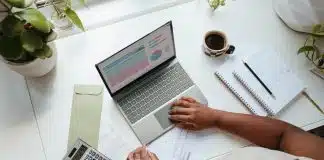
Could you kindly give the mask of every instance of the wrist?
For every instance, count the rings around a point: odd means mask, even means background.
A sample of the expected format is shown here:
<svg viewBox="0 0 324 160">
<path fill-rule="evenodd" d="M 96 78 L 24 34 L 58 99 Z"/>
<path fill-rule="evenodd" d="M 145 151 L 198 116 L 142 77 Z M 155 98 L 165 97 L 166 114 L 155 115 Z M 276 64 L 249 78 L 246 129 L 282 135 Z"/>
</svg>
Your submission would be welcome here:
<svg viewBox="0 0 324 160">
<path fill-rule="evenodd" d="M 223 111 L 217 110 L 218 109 L 213 109 L 213 115 L 212 119 L 213 117 L 213 122 L 214 126 L 217 126 L 215 127 L 219 126 L 219 124 L 221 120 L 222 114 L 223 116 Z"/>
</svg>

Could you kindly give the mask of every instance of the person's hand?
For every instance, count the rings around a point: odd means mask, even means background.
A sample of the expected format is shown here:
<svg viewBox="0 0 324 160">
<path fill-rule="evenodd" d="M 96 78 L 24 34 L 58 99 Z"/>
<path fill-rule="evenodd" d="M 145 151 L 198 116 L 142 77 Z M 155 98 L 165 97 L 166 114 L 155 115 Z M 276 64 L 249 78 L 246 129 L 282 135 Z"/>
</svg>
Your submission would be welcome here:
<svg viewBox="0 0 324 160">
<path fill-rule="evenodd" d="M 173 103 L 173 107 L 171 111 L 170 109 L 169 116 L 170 120 L 171 120 L 176 123 L 176 126 L 184 129 L 193 130 L 199 130 L 209 128 L 215 126 L 218 116 L 217 110 L 210 108 L 206 105 L 201 104 L 199 103 L 195 100 L 191 98 L 185 97 L 183 97 L 177 101 Z"/>
<path fill-rule="evenodd" d="M 127 160 L 159 160 L 157 156 L 153 153 L 147 150 L 146 146 L 141 146 L 143 147 L 139 147 L 128 155 Z"/>
</svg>

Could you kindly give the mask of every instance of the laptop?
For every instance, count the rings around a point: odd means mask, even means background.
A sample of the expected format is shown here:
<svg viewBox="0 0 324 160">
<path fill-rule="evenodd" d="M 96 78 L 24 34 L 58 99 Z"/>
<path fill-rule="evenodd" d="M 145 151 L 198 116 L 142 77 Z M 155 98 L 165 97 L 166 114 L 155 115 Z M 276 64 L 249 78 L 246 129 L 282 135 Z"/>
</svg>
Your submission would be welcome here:
<svg viewBox="0 0 324 160">
<path fill-rule="evenodd" d="M 207 100 L 198 87 L 194 83 L 177 60 L 173 32 L 172 22 L 170 21 L 123 49 L 106 59 L 95 65 L 98 71 L 116 105 L 142 144 L 147 144 L 151 142 L 173 127 L 173 125 L 168 117 L 168 113 L 171 108 L 171 103 L 184 96 L 192 97 L 201 103 L 207 104 Z"/>
</svg>

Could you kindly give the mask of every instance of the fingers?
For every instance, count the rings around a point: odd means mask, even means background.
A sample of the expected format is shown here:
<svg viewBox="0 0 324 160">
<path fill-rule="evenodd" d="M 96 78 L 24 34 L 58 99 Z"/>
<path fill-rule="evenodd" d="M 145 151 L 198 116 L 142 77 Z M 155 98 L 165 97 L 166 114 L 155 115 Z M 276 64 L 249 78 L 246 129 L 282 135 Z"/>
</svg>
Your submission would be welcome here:
<svg viewBox="0 0 324 160">
<path fill-rule="evenodd" d="M 177 101 L 172 104 L 172 106 L 177 106 L 186 108 L 190 108 L 192 104 L 193 103 L 183 100 L 182 101 L 181 99 Z"/>
<path fill-rule="evenodd" d="M 134 160 L 141 160 L 141 158 L 140 153 L 135 153 Z"/>
<path fill-rule="evenodd" d="M 157 156 L 155 156 L 157 155 L 151 152 L 149 152 L 149 156 L 151 160 L 159 160 Z"/>
<path fill-rule="evenodd" d="M 170 115 L 177 115 L 175 114 L 184 115 L 190 115 L 188 114 L 192 113 L 193 109 L 189 108 L 184 108 L 176 107 L 171 110 L 169 112 Z"/>
<path fill-rule="evenodd" d="M 191 103 L 196 103 L 198 102 L 194 99 L 190 97 L 182 97 L 179 99 L 187 101 Z"/>
<path fill-rule="evenodd" d="M 143 160 L 147 160 L 148 158 L 148 151 L 146 147 L 147 146 L 143 146 L 140 152 L 141 158 L 143 158 Z"/>
<path fill-rule="evenodd" d="M 149 152 L 146 147 L 147 146 L 141 146 L 143 147 L 139 147 L 134 151 L 132 152 L 128 155 L 127 160 L 159 160 L 157 156 L 153 153 Z"/>
<path fill-rule="evenodd" d="M 169 115 L 169 119 L 173 120 L 171 121 L 184 122 L 192 122 L 192 120 L 191 116 L 187 115 Z"/>
<path fill-rule="evenodd" d="M 148 156 L 147 153 L 146 147 L 144 146 L 136 148 L 133 152 L 132 152 L 128 155 L 127 159 L 130 160 L 143 160 L 141 159 L 146 157 L 144 156 Z"/>
<path fill-rule="evenodd" d="M 132 152 L 128 155 L 127 160 L 134 160 L 134 152 Z"/>
</svg>

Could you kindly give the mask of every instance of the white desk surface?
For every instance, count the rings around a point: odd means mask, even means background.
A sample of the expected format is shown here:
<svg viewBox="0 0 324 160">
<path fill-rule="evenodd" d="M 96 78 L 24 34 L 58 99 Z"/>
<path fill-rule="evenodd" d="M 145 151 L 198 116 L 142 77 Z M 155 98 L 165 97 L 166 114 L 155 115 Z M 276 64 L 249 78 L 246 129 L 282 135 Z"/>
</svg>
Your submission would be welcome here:
<svg viewBox="0 0 324 160">
<path fill-rule="evenodd" d="M 0 159 L 7 159 L 11 160 L 16 159 L 24 159 L 43 160 L 45 159 L 45 155 L 43 150 L 39 132 L 33 110 L 28 93 L 25 80 L 22 76 L 18 74 L 6 67 L 4 63 L 0 63 L 0 76 L 1 74 L 0 83 L 0 141 L 2 145 L 0 147 Z"/>
<path fill-rule="evenodd" d="M 262 0 L 228 1 L 226 6 L 211 13 L 205 1 L 201 0 L 188 3 L 121 22 L 55 41 L 58 53 L 58 60 L 56 68 L 48 75 L 42 78 L 27 79 L 29 89 L 39 125 L 40 133 L 43 143 L 45 152 L 48 160 L 56 160 L 62 158 L 66 151 L 68 136 L 73 89 L 74 84 L 103 84 L 94 66 L 97 63 L 168 21 L 173 20 L 177 56 L 180 62 L 208 99 L 211 107 L 228 111 L 244 113 L 249 113 L 234 96 L 214 77 L 213 73 L 222 63 L 230 64 L 235 59 L 265 48 L 271 48 L 279 52 L 286 61 L 308 86 L 308 90 L 313 98 L 317 100 L 322 107 L 324 103 L 324 99 L 320 97 L 324 90 L 324 82 L 306 70 L 311 66 L 302 56 L 298 57 L 295 52 L 303 43 L 306 36 L 295 32 L 287 28 L 276 15 L 272 9 L 272 0 Z M 99 149 L 114 159 L 124 159 L 129 152 L 140 144 L 120 113 L 119 113 L 107 91 L 105 91 L 101 123 Z M 306 129 L 310 129 L 324 124 L 324 117 L 304 97 L 300 97 L 280 115 L 280 119 Z M 232 57 L 215 59 L 205 56 L 200 49 L 204 33 L 212 29 L 222 30 L 227 33 L 230 43 L 234 44 L 237 49 Z M 212 139 L 214 153 L 201 153 L 201 158 L 208 158 L 219 155 L 246 144 L 220 132 L 216 132 Z M 164 143 L 166 148 L 170 147 L 165 141 L 166 135 L 155 141 L 153 145 Z M 162 157 L 162 149 L 153 148 Z M 201 144 L 194 144 L 203 147 Z"/>
</svg>

